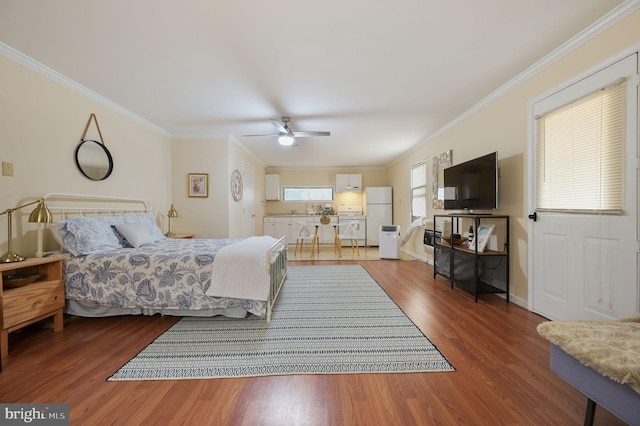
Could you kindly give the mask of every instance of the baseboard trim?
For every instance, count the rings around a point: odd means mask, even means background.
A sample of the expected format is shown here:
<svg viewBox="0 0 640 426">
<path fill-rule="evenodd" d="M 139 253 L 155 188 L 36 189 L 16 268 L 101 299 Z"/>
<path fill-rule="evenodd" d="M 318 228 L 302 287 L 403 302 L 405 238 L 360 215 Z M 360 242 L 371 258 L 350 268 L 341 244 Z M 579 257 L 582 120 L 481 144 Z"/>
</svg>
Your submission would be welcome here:
<svg viewBox="0 0 640 426">
<path fill-rule="evenodd" d="M 528 305 L 526 300 L 519 297 L 515 296 L 511 293 L 509 296 L 509 302 L 517 305 L 524 308 L 524 309 L 529 310 Z M 496 293 L 496 296 L 500 297 L 506 300 L 506 295 L 504 294 Z"/>
<path fill-rule="evenodd" d="M 414 251 L 404 248 L 400 248 L 400 251 L 417 259 L 427 263 L 433 266 L 433 262 L 432 258 L 416 253 Z"/>
</svg>

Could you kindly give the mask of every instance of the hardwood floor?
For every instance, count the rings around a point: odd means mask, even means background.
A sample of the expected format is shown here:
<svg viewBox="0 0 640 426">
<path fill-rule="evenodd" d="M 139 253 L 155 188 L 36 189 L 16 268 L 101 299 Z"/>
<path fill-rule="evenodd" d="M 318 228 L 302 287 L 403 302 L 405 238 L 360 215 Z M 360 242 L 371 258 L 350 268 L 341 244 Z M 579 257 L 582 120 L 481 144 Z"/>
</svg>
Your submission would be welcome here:
<svg viewBox="0 0 640 426">
<path fill-rule="evenodd" d="M 452 291 L 441 277 L 434 281 L 431 266 L 419 261 L 365 260 L 360 262 L 392 298 L 456 368 L 456 372 L 428 373 L 325 375 L 308 375 L 206 380 L 109 382 L 107 378 L 175 322 L 177 317 L 121 317 L 97 319 L 76 318 L 66 322 L 64 332 L 57 333 L 39 324 L 10 335 L 9 355 L 4 361 L 4 370 L 0 375 L 0 403 L 69 403 L 71 425 L 363 425 L 490 425 L 501 424 L 524 425 L 577 425 L 583 422 L 586 398 L 549 370 L 549 345 L 534 330 L 545 319 L 493 295 L 483 295 L 477 305 L 469 293 L 456 289 Z M 618 425 L 625 424 L 598 407 L 595 425 Z M 355 263 L 350 261 L 299 261 L 290 265 Z"/>
</svg>

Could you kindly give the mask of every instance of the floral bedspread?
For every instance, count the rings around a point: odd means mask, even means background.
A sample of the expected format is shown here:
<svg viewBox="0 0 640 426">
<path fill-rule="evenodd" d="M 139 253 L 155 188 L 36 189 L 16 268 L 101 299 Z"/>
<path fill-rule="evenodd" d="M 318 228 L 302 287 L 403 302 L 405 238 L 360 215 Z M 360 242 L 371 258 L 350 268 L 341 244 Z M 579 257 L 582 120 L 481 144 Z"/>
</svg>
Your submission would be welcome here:
<svg viewBox="0 0 640 426">
<path fill-rule="evenodd" d="M 76 257 L 70 256 L 64 263 L 64 272 L 66 283 L 66 298 L 92 304 L 120 308 L 139 308 L 157 310 L 203 310 L 215 308 L 228 308 L 240 306 L 257 316 L 266 316 L 266 303 L 252 300 L 210 297 L 204 294 L 211 285 L 212 266 L 216 252 L 223 247 L 239 240 L 221 239 L 175 239 L 167 238 L 158 242 L 140 247 L 110 250 L 94 254 Z"/>
</svg>

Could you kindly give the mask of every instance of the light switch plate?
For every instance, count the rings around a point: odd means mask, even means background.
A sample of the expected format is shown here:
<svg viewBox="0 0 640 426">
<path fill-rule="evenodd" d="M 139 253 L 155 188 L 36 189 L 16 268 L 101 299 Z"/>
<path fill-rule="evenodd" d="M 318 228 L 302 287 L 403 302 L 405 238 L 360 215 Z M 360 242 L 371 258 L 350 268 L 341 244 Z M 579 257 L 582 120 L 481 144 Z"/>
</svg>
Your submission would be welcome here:
<svg viewBox="0 0 640 426">
<path fill-rule="evenodd" d="M 13 176 L 14 174 L 14 170 L 13 163 L 11 162 L 7 162 L 3 161 L 2 164 L 2 175 L 5 176 Z"/>
</svg>

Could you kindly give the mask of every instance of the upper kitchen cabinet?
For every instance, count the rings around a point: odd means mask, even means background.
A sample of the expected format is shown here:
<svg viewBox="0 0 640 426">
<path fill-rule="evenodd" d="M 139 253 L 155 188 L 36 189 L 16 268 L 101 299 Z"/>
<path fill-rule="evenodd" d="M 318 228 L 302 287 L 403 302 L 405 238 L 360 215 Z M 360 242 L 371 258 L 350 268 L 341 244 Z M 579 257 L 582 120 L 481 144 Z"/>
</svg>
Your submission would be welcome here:
<svg viewBox="0 0 640 426">
<path fill-rule="evenodd" d="M 266 174 L 266 178 L 265 183 L 266 181 L 265 200 L 280 200 L 280 183 L 278 174 Z"/>
<path fill-rule="evenodd" d="M 336 192 L 345 192 L 349 191 L 354 192 L 362 192 L 362 174 L 336 174 Z"/>
</svg>

